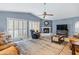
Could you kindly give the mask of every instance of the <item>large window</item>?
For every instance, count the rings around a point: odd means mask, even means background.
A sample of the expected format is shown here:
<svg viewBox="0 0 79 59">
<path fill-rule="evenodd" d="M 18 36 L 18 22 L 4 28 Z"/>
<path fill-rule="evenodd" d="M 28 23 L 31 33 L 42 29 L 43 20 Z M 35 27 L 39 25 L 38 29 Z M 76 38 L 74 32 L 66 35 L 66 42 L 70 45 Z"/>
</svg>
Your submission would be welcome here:
<svg viewBox="0 0 79 59">
<path fill-rule="evenodd" d="M 7 30 L 10 35 L 14 38 L 18 37 L 23 38 L 27 38 L 27 20 L 21 19 L 11 18 L 7 18 Z"/>
<path fill-rule="evenodd" d="M 29 21 L 29 38 L 31 35 L 30 30 L 33 30 L 38 31 L 36 30 L 40 31 L 40 22 L 38 21 Z"/>
<path fill-rule="evenodd" d="M 32 30 L 32 29 L 36 31 L 38 31 L 36 30 L 40 31 L 40 22 L 39 21 L 35 21 L 29 20 L 28 21 L 23 19 L 9 18 L 7 18 L 7 31 L 12 37 L 13 38 L 19 37 L 22 38 L 27 38 L 27 36 L 31 37 L 31 33 L 30 30 Z"/>
<path fill-rule="evenodd" d="M 13 37 L 14 30 L 13 29 L 14 25 L 13 24 L 13 20 L 10 20 L 8 17 L 7 20 L 7 29 L 8 35 L 9 33 L 12 37 L 13 39 L 14 35 Z"/>
<path fill-rule="evenodd" d="M 79 21 L 75 23 L 75 34 L 78 34 L 79 32 Z"/>
</svg>

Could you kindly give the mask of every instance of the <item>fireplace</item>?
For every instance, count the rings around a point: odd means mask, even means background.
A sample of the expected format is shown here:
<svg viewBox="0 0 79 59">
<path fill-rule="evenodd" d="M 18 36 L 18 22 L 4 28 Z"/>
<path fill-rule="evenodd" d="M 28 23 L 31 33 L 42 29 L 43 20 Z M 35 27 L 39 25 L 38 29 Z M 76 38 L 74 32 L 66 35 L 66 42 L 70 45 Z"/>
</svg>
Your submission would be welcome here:
<svg viewBox="0 0 79 59">
<path fill-rule="evenodd" d="M 42 21 L 41 22 L 41 27 L 40 25 L 41 31 L 41 33 L 49 34 L 52 33 L 52 20 L 44 20 Z"/>
<path fill-rule="evenodd" d="M 43 32 L 45 33 L 49 33 L 49 28 L 43 28 Z"/>
</svg>

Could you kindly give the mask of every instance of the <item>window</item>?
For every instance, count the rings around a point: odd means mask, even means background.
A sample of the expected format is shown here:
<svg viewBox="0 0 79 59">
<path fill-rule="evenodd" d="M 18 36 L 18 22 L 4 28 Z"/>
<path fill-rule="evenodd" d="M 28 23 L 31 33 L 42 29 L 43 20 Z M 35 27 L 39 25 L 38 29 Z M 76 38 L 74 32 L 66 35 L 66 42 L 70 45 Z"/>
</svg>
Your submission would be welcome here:
<svg viewBox="0 0 79 59">
<path fill-rule="evenodd" d="M 40 22 L 38 21 L 29 21 L 29 36 L 30 38 L 31 34 L 30 30 L 33 30 L 38 31 L 36 30 L 40 31 Z"/>
<path fill-rule="evenodd" d="M 8 35 L 9 33 L 12 37 L 13 39 L 13 20 L 9 20 L 9 18 L 6 19 L 8 19 L 7 24 Z"/>
<path fill-rule="evenodd" d="M 21 19 L 11 18 L 7 18 L 7 31 L 12 37 L 13 38 L 19 37 L 22 38 L 27 38 L 27 20 Z"/>
<path fill-rule="evenodd" d="M 32 29 L 36 31 L 38 31 L 36 30 L 40 31 L 40 22 L 39 21 L 35 21 L 29 20 L 28 21 L 23 19 L 9 18 L 7 18 L 7 31 L 12 37 L 13 38 L 19 37 L 22 38 L 27 38 L 27 36 L 31 37 L 31 33 L 30 30 Z M 27 33 L 28 31 L 28 35 Z M 27 29 L 27 27 L 28 27 L 28 28 Z"/>
<path fill-rule="evenodd" d="M 79 32 L 79 21 L 75 23 L 75 34 L 78 34 Z"/>
</svg>

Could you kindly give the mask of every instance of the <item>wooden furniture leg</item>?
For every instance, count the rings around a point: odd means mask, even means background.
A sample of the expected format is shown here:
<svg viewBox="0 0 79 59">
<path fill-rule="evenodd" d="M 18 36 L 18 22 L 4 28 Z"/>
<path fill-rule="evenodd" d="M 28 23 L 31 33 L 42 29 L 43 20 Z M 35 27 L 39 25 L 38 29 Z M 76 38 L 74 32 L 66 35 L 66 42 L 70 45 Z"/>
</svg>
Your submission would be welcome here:
<svg viewBox="0 0 79 59">
<path fill-rule="evenodd" d="M 75 52 L 75 46 L 76 45 L 72 44 L 72 55 L 76 55 Z"/>
</svg>

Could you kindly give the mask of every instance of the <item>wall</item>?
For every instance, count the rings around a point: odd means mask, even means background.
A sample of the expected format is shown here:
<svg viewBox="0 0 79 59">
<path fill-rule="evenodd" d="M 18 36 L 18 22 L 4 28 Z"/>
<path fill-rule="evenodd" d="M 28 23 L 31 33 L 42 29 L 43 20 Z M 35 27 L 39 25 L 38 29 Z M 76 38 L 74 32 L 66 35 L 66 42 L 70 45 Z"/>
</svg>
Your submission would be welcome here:
<svg viewBox="0 0 79 59">
<path fill-rule="evenodd" d="M 53 20 L 52 27 L 53 25 L 53 34 L 56 34 L 56 25 L 59 24 L 67 24 L 68 25 L 69 35 L 71 35 L 75 34 L 75 23 L 79 21 L 79 17 L 71 17 L 73 18 L 69 18 L 58 20 Z"/>
<path fill-rule="evenodd" d="M 40 21 L 40 18 L 30 13 L 19 12 L 15 12 L 5 11 L 0 11 L 0 32 L 5 32 L 7 29 L 7 22 L 6 18 L 8 17 L 12 17 L 22 19 L 29 20 Z M 69 34 L 70 35 L 76 34 L 75 33 L 75 24 L 78 20 L 79 22 L 79 17 L 74 17 L 70 18 L 66 18 L 64 19 L 54 20 L 52 22 L 52 30 L 54 35 L 56 32 L 56 25 L 59 24 L 68 24 Z"/>
</svg>

